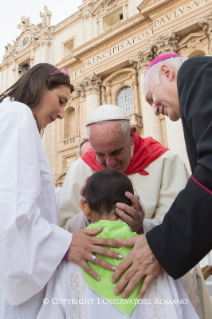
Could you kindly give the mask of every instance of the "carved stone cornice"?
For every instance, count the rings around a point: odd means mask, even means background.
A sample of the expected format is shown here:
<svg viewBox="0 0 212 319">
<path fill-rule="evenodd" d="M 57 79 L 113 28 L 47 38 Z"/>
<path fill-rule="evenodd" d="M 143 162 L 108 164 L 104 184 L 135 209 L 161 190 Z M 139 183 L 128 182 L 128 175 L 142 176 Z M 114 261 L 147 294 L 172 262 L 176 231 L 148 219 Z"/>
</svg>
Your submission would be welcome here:
<svg viewBox="0 0 212 319">
<path fill-rule="evenodd" d="M 93 8 L 92 13 L 93 15 L 100 14 L 100 12 L 102 13 L 106 13 L 108 11 L 112 9 L 118 5 L 118 0 L 112 0 L 104 1 L 106 0 L 102 0 Z"/>
<path fill-rule="evenodd" d="M 210 55 L 212 52 L 212 11 L 210 11 L 210 14 L 208 16 L 200 18 L 200 20 L 198 22 L 199 26 L 202 28 L 205 35 L 208 39 L 208 50 Z"/>
<path fill-rule="evenodd" d="M 82 13 L 82 18 L 86 20 L 87 20 L 92 17 L 92 12 L 91 8 L 89 8 L 85 9 Z"/>
<path fill-rule="evenodd" d="M 212 37 L 212 12 L 211 10 L 210 15 L 209 15 L 205 17 L 200 18 L 198 22 L 199 26 L 202 28 L 205 35 L 206 36 L 210 38 Z"/>
<path fill-rule="evenodd" d="M 154 52 L 152 51 L 143 52 L 139 51 L 137 56 L 130 58 L 129 63 L 135 66 L 133 67 L 137 70 L 146 68 L 149 63 L 154 59 Z"/>
<path fill-rule="evenodd" d="M 21 22 L 17 27 L 17 28 L 22 30 L 21 35 L 17 37 L 15 41 L 13 41 L 13 44 L 8 43 L 5 47 L 5 52 L 3 57 L 3 61 L 6 62 L 12 60 L 24 52 L 25 52 L 25 50 L 30 48 L 33 49 L 40 43 L 42 46 L 46 44 L 46 45 L 50 46 L 52 43 L 53 35 L 56 29 L 52 26 L 44 25 L 43 27 L 41 23 L 37 25 L 36 25 L 30 22 L 30 18 L 28 18 L 24 16 L 21 17 Z M 21 52 L 20 54 L 18 53 Z"/>
<path fill-rule="evenodd" d="M 176 53 L 178 49 L 178 45 L 180 38 L 180 36 L 176 34 L 174 30 L 172 30 L 169 34 L 165 36 L 161 36 L 158 38 L 154 40 L 148 41 L 150 46 L 150 50 L 154 52 L 154 56 L 156 57 L 163 54 L 174 53 Z"/>
<path fill-rule="evenodd" d="M 53 35 L 54 34 L 45 32 L 43 36 L 40 38 L 40 42 L 41 46 L 48 45 L 46 46 L 50 46 L 52 45 Z"/>
<path fill-rule="evenodd" d="M 22 33 L 26 31 L 29 31 L 33 33 L 38 31 L 42 28 L 41 27 L 38 23 L 38 25 L 33 24 L 30 22 L 30 18 L 28 17 L 22 16 L 21 19 L 21 23 L 18 24 L 17 28 L 22 30 Z"/>
<path fill-rule="evenodd" d="M 75 91 L 76 91 L 78 96 L 84 98 L 85 98 L 85 92 L 83 84 L 80 82 L 78 82 L 77 85 L 74 86 Z"/>
<path fill-rule="evenodd" d="M 80 81 L 77 84 L 75 88 L 80 95 L 82 97 L 92 95 L 100 95 L 101 85 L 102 83 L 101 78 L 94 73 L 84 78 Z"/>
<path fill-rule="evenodd" d="M 207 41 L 207 37 L 204 35 L 203 35 L 201 31 L 197 33 L 191 33 L 180 41 L 178 51 L 180 55 L 185 56 L 189 56 L 192 51 L 201 50 L 202 50 L 205 41 Z"/>
<path fill-rule="evenodd" d="M 160 55 L 171 53 L 175 53 L 177 52 L 179 48 L 178 44 L 180 39 L 180 36 L 175 33 L 173 29 L 169 34 L 165 36 L 161 36 L 148 42 L 149 46 L 149 49 L 145 52 L 143 52 L 139 51 L 137 56 L 130 58 L 129 63 L 134 65 L 134 68 L 138 70 L 138 69 L 142 69 L 146 68 L 149 63 L 154 59 Z"/>
</svg>

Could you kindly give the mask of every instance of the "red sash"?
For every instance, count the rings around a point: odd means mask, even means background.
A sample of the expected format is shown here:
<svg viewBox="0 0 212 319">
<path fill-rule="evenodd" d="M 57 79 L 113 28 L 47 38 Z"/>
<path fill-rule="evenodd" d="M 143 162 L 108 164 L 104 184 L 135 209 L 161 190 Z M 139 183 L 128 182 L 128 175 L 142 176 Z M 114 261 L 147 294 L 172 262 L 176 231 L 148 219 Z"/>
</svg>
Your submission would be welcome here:
<svg viewBox="0 0 212 319">
<path fill-rule="evenodd" d="M 135 134 L 135 143 L 134 154 L 131 160 L 130 161 L 128 168 L 123 172 L 127 175 L 132 175 L 130 174 L 138 173 L 142 175 L 148 175 L 150 174 L 143 169 L 145 168 L 149 165 L 155 160 L 167 151 L 168 149 L 164 147 L 158 142 L 151 137 L 143 138 L 142 139 L 139 135 Z M 97 161 L 96 158 L 95 154 L 92 148 L 91 148 L 81 157 L 83 161 L 93 169 L 93 170 L 98 171 L 103 170 L 103 169 Z"/>
</svg>

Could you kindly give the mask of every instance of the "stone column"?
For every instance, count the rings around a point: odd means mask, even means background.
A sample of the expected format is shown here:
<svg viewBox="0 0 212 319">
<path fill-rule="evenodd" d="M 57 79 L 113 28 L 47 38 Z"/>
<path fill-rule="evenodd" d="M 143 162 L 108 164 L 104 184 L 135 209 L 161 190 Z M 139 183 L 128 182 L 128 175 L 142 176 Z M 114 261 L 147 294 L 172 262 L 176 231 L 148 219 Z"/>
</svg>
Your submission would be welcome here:
<svg viewBox="0 0 212 319">
<path fill-rule="evenodd" d="M 105 87 L 103 86 L 101 87 L 102 99 L 102 105 L 105 105 L 106 103 L 106 96 Z"/>
<path fill-rule="evenodd" d="M 48 28 L 47 26 L 42 29 L 42 35 L 40 39 L 40 54 L 41 62 L 47 62 L 51 61 L 51 58 L 50 49 L 52 45 L 53 38 L 54 32 L 54 27 Z"/>
<path fill-rule="evenodd" d="M 183 160 L 187 167 L 190 173 L 190 166 L 189 161 L 187 155 L 184 137 L 182 125 L 182 121 L 180 120 L 179 120 L 175 122 L 171 121 L 166 115 L 165 117 L 167 133 L 168 148 L 170 149 L 179 155 Z"/>
<path fill-rule="evenodd" d="M 91 9 L 89 8 L 87 8 L 82 14 L 83 21 L 84 37 L 84 42 L 86 42 L 90 40 L 91 38 L 92 40 L 93 34 L 93 25 Z"/>
<path fill-rule="evenodd" d="M 208 54 L 211 55 L 212 55 L 212 15 L 210 11 L 210 15 L 209 15 L 205 17 L 200 18 L 200 20 L 198 22 L 199 26 L 202 28 L 205 35 L 208 39 Z"/>
<path fill-rule="evenodd" d="M 100 98 L 101 84 L 101 80 L 94 72 L 93 74 L 87 77 L 86 77 L 80 82 L 77 84 L 81 87 L 81 91 L 85 91 L 84 92 L 86 99 L 87 118 L 88 118 L 95 108 L 99 107 L 100 105 Z"/>
<path fill-rule="evenodd" d="M 111 105 L 112 103 L 112 95 L 111 91 L 110 82 L 108 82 L 106 86 L 106 103 Z"/>
<path fill-rule="evenodd" d="M 142 87 L 146 65 L 151 62 L 152 58 L 152 54 L 149 52 L 145 53 L 147 54 L 139 53 L 139 57 L 134 57 L 130 60 L 130 64 L 134 64 L 135 69 L 138 71 L 138 80 L 139 84 L 140 100 L 140 106 L 141 104 L 143 123 L 144 137 L 151 136 L 158 141 L 162 143 L 163 142 L 162 138 L 162 134 L 160 122 L 160 119 L 154 115 L 153 111 L 150 106 L 146 101 L 142 91 Z M 135 88 L 134 87 L 134 92 L 138 97 L 138 91 L 137 93 Z"/>
<path fill-rule="evenodd" d="M 139 84 L 137 78 L 138 77 L 137 72 L 133 75 L 133 80 L 134 80 L 132 84 L 133 84 L 134 101 L 134 112 L 138 114 L 140 114 L 139 103 L 139 99 L 138 84 Z"/>
<path fill-rule="evenodd" d="M 151 136 L 156 140 L 163 144 L 162 133 L 160 119 L 159 117 L 155 115 L 151 107 L 146 101 L 142 91 L 142 87 L 144 79 L 144 69 L 140 68 L 138 72 L 139 76 L 139 84 L 141 100 L 142 112 L 144 131 L 144 137 Z"/>
</svg>

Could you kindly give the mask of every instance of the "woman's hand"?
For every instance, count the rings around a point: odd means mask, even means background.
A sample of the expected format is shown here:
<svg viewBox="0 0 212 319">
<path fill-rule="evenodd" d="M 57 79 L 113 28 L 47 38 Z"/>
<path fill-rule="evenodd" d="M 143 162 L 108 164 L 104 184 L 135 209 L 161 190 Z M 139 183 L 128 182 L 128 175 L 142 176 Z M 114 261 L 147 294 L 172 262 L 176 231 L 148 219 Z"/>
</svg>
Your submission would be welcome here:
<svg viewBox="0 0 212 319">
<path fill-rule="evenodd" d="M 85 229 L 81 229 L 75 232 L 73 232 L 73 236 L 71 244 L 69 249 L 69 253 L 68 260 L 77 264 L 83 268 L 90 276 L 97 280 L 100 280 L 98 274 L 91 269 L 87 263 L 88 260 L 89 262 L 94 254 L 104 255 L 113 258 L 121 260 L 123 256 L 101 246 L 105 246 L 118 248 L 119 247 L 116 241 L 111 240 L 102 238 L 92 237 L 98 234 L 102 231 L 102 227 L 98 229 L 94 230 Z M 106 262 L 97 256 L 94 263 L 108 270 L 115 271 L 116 267 Z"/>
</svg>

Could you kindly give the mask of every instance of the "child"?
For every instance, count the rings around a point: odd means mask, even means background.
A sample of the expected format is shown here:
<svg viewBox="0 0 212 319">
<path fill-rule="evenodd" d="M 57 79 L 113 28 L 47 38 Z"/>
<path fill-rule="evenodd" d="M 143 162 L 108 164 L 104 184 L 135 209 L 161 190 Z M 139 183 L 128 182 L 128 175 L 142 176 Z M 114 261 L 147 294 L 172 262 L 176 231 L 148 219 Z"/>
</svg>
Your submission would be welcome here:
<svg viewBox="0 0 212 319">
<path fill-rule="evenodd" d="M 53 275 L 47 286 L 46 297 L 50 302 L 43 305 L 38 315 L 37 319 L 47 319 L 78 318 L 88 319 L 129 318 L 143 319 L 154 318 L 164 319 L 166 318 L 179 319 L 188 318 L 199 319 L 186 293 L 180 280 L 174 280 L 163 271 L 152 283 L 144 299 L 138 300 L 137 296 L 143 282 L 138 285 L 127 299 L 123 299 L 121 295 L 117 296 L 113 293 L 116 285 L 111 282 L 113 273 L 97 265 L 95 263 L 88 262 L 95 272 L 100 275 L 101 281 L 96 281 L 86 273 L 77 265 L 71 262 L 62 262 Z M 82 209 L 87 218 L 91 223 L 87 228 L 94 229 L 102 227 L 103 231 L 96 236 L 115 240 L 116 237 L 123 238 L 135 237 L 138 234 L 132 232 L 127 224 L 118 220 L 118 216 L 115 213 L 115 203 L 121 202 L 131 205 L 130 201 L 125 196 L 125 192 L 128 191 L 134 194 L 131 182 L 126 175 L 117 171 L 104 170 L 94 173 L 88 180 L 85 191 L 86 202 L 81 204 Z M 119 248 L 109 248 L 121 254 L 126 257 L 132 248 L 126 247 Z M 104 256 L 100 257 L 116 267 L 121 261 Z M 97 253 L 94 257 L 98 258 Z"/>
</svg>

